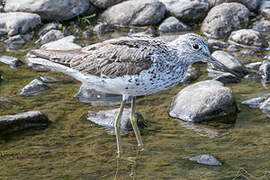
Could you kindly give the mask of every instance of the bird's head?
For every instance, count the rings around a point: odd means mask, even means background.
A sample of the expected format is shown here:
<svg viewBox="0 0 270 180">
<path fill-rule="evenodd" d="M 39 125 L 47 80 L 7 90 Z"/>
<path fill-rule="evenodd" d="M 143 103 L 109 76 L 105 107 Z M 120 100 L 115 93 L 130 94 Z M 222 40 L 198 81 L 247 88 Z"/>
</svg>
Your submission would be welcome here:
<svg viewBox="0 0 270 180">
<path fill-rule="evenodd" d="M 181 35 L 175 40 L 169 43 L 175 48 L 178 49 L 181 55 L 182 56 L 186 56 L 186 63 L 190 65 L 196 62 L 207 62 L 211 63 L 220 68 L 235 75 L 235 76 L 240 77 L 237 73 L 233 71 L 226 66 L 211 55 L 208 45 L 207 40 L 201 36 L 197 34 L 191 33 L 186 33 L 188 34 Z"/>
</svg>

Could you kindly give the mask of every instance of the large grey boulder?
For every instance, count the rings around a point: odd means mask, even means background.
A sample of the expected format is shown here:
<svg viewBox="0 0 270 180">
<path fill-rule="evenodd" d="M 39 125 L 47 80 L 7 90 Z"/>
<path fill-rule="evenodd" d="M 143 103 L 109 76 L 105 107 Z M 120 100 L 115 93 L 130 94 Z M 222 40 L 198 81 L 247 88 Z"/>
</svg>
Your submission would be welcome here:
<svg viewBox="0 0 270 180">
<path fill-rule="evenodd" d="M 125 0 L 90 0 L 91 4 L 92 4 L 96 7 L 101 9 L 105 9 L 121 2 Z"/>
<path fill-rule="evenodd" d="M 224 3 L 219 5 L 212 8 L 207 15 L 202 24 L 201 29 L 202 32 L 207 35 L 214 38 L 224 38 L 230 35 L 231 31 L 238 30 L 236 29 L 241 29 L 247 26 L 249 21 L 249 15 L 250 13 L 248 9 L 243 5 L 239 3 Z"/>
<path fill-rule="evenodd" d="M 8 12 L 14 11 L 29 12 L 39 14 L 43 20 L 60 20 L 58 21 L 68 20 L 77 16 L 83 13 L 89 9 L 90 5 L 89 0 L 75 0 L 77 1 L 71 0 L 19 0 L 21 1 L 15 0 L 8 0 L 5 5 L 4 10 Z"/>
<path fill-rule="evenodd" d="M 161 32 L 166 33 L 173 32 L 186 31 L 191 29 L 190 27 L 184 24 L 176 18 L 172 16 L 170 17 L 169 17 L 163 21 L 160 25 L 158 29 Z"/>
<path fill-rule="evenodd" d="M 176 118 L 191 122 L 200 122 L 206 120 L 211 120 L 215 118 L 227 116 L 236 114 L 238 109 L 237 108 L 235 100 L 234 95 L 230 88 L 224 87 L 222 83 L 217 81 L 211 80 L 203 81 L 188 86 L 181 90 L 172 101 L 169 113 L 170 116 Z"/>
<path fill-rule="evenodd" d="M 0 132 L 1 136 L 3 134 L 10 133 L 16 131 L 34 127 L 47 127 L 50 122 L 46 115 L 43 113 L 39 111 L 30 111 L 22 113 L 21 113 L 14 115 L 12 115 L 0 116 Z"/>
<path fill-rule="evenodd" d="M 263 48 L 268 47 L 268 43 L 267 42 L 264 38 L 260 32 L 252 29 L 240 29 L 242 30 L 233 31 L 229 37 L 229 38 L 228 42 L 235 45 L 246 48 Z"/>
<path fill-rule="evenodd" d="M 261 0 L 208 0 L 211 7 L 224 3 L 226 3 L 237 2 L 242 4 L 246 6 L 249 10 L 254 11 L 256 11 L 258 8 L 261 2 Z"/>
<path fill-rule="evenodd" d="M 164 18 L 165 14 L 166 8 L 164 4 L 156 0 L 147 0 L 149 1 L 141 0 L 132 0 L 128 1 L 125 1 L 121 3 L 111 7 L 104 11 L 102 15 L 102 19 L 103 17 L 107 23 L 112 24 L 133 25 L 142 25 L 140 26 L 147 25 L 156 24 L 158 23 Z"/>
<path fill-rule="evenodd" d="M 209 5 L 207 1 L 203 0 L 159 0 L 162 2 L 166 5 L 167 10 L 169 14 L 176 17 L 180 20 L 185 23 L 197 23 L 202 21 L 207 14 L 207 13 L 209 9 Z"/>
<path fill-rule="evenodd" d="M 41 24 L 41 19 L 39 15 L 30 13 L 20 12 L 11 12 L 7 13 L 0 13 L 0 29 L 1 29 L 7 33 L 10 36 L 17 34 L 23 34 L 30 30 L 35 28 L 36 27 Z"/>
</svg>

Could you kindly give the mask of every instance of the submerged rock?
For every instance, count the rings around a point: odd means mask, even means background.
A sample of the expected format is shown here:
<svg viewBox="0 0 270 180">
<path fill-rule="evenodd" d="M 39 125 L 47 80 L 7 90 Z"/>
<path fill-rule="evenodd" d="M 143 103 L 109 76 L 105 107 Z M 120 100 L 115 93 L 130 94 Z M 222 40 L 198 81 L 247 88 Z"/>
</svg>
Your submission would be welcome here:
<svg viewBox="0 0 270 180">
<path fill-rule="evenodd" d="M 203 154 L 201 155 L 189 158 L 190 161 L 195 161 L 200 164 L 215 166 L 220 166 L 223 164 L 217 160 L 214 156 L 207 154 Z"/>
<path fill-rule="evenodd" d="M 186 25 L 181 22 L 176 18 L 172 16 L 170 17 L 169 17 L 163 21 L 160 25 L 158 29 L 159 29 L 159 31 L 164 33 L 173 32 L 186 31 L 191 29 L 190 27 Z"/>
<path fill-rule="evenodd" d="M 113 129 L 114 129 L 114 122 L 117 115 L 119 111 L 119 108 L 115 109 L 109 110 L 107 110 L 96 112 L 92 111 L 88 111 L 88 115 L 87 120 L 89 120 L 97 124 L 106 128 Z M 132 126 L 130 122 L 130 109 L 126 109 L 126 107 L 123 111 L 120 129 L 123 131 L 127 131 L 132 130 Z M 144 119 L 142 115 L 138 112 L 136 112 L 135 115 L 137 122 L 138 127 L 140 128 L 144 127 Z"/>
<path fill-rule="evenodd" d="M 19 94 L 22 96 L 36 95 L 45 90 L 49 89 L 49 87 L 41 81 L 37 79 L 36 79 L 32 81 L 22 89 L 21 90 Z"/>
<path fill-rule="evenodd" d="M 232 31 L 243 28 L 247 26 L 249 21 L 249 15 L 250 13 L 248 9 L 243 5 L 239 3 L 224 3 L 219 5 L 212 8 L 207 15 L 203 22 L 201 27 L 201 31 L 211 37 L 216 38 L 223 38 L 229 35 Z"/>
<path fill-rule="evenodd" d="M 218 117 L 222 117 L 236 114 L 238 110 L 233 93 L 230 88 L 224 87 L 222 83 L 214 80 L 209 80 L 205 81 L 202 81 L 188 86 L 181 90 L 174 98 L 171 104 L 169 115 L 172 117 L 180 119 L 191 122 L 199 122 L 207 120 L 211 120 Z"/>
<path fill-rule="evenodd" d="M 158 1 L 154 0 L 147 0 L 149 1 L 141 0 L 132 0 L 128 1 L 125 1 L 116 5 L 113 6 L 104 11 L 102 15 L 102 19 L 103 17 L 107 23 L 112 24 L 133 25 L 139 25 L 139 26 L 155 24 L 159 23 L 164 17 L 165 15 L 166 8 L 164 4 Z"/>
<path fill-rule="evenodd" d="M 50 122 L 46 115 L 43 113 L 39 111 L 29 111 L 27 112 L 21 113 L 14 115 L 12 115 L 0 116 L 0 134 L 4 134 L 9 133 L 16 131 L 34 127 L 44 127 L 48 126 L 49 122 Z"/>
<path fill-rule="evenodd" d="M 4 63 L 8 65 L 13 68 L 23 65 L 23 62 L 18 59 L 14 57 L 8 56 L 1 56 L 0 58 L 0 62 Z"/>
</svg>

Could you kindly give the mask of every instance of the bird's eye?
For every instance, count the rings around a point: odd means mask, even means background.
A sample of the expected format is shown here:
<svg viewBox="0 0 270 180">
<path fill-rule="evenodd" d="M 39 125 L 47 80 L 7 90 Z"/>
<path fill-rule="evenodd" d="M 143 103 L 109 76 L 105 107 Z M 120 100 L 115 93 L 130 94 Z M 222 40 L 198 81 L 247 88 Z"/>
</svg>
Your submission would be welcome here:
<svg viewBox="0 0 270 180">
<path fill-rule="evenodd" d="M 192 47 L 197 50 L 199 49 L 199 45 L 197 44 L 193 44 L 193 46 Z"/>
</svg>

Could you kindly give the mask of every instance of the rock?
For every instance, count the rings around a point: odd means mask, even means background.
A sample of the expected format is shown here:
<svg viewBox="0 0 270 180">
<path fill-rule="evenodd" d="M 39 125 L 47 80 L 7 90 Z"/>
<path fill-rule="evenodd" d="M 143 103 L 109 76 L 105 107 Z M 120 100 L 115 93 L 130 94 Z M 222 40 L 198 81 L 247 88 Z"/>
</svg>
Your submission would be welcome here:
<svg viewBox="0 0 270 180">
<path fill-rule="evenodd" d="M 238 109 L 237 108 L 234 96 L 230 88 L 224 87 L 222 83 L 217 81 L 211 80 L 203 81 L 188 86 L 181 90 L 172 101 L 169 113 L 170 117 L 181 119 L 185 121 L 194 122 L 199 122 L 207 120 L 211 120 L 218 117 L 223 117 L 231 115 L 236 114 Z"/>
<path fill-rule="evenodd" d="M 208 39 L 208 45 L 211 51 L 217 50 L 225 48 L 226 48 L 230 45 L 228 43 L 221 40 L 212 39 Z"/>
<path fill-rule="evenodd" d="M 167 10 L 170 15 L 174 16 L 184 23 L 198 23 L 202 21 L 207 14 L 207 13 L 209 9 L 209 3 L 203 0 L 159 0 L 162 2 L 166 5 Z"/>
<path fill-rule="evenodd" d="M 25 40 L 24 40 L 22 35 L 17 35 L 10 37 L 6 40 L 4 42 L 9 45 L 24 45 L 26 43 Z"/>
<path fill-rule="evenodd" d="M 57 30 L 60 25 L 61 24 L 53 23 L 47 23 L 49 24 L 45 24 L 39 32 L 38 35 L 41 36 L 42 36 L 48 32 L 52 30 Z"/>
<path fill-rule="evenodd" d="M 21 90 L 19 94 L 19 95 L 23 96 L 36 95 L 40 93 L 45 90 L 49 89 L 49 87 L 41 81 L 37 79 L 35 79 L 32 81 L 22 89 Z"/>
<path fill-rule="evenodd" d="M 90 0 L 91 4 L 92 4 L 96 7 L 100 9 L 105 9 L 112 6 L 117 4 L 125 0 Z"/>
<path fill-rule="evenodd" d="M 222 165 L 221 162 L 218 161 L 214 156 L 207 154 L 203 154 L 201 155 L 189 158 L 190 161 L 195 161 L 200 164 L 215 166 L 220 166 Z"/>
<path fill-rule="evenodd" d="M 111 25 L 107 23 L 100 23 L 96 25 L 93 29 L 93 30 L 96 34 L 100 35 L 104 34 L 108 32 L 112 32 L 114 31 L 114 27 Z"/>
<path fill-rule="evenodd" d="M 270 20 L 265 20 L 263 19 L 259 21 L 255 21 L 252 26 L 252 30 L 253 29 L 262 33 L 270 33 Z"/>
<path fill-rule="evenodd" d="M 202 73 L 200 70 L 200 69 L 192 67 L 191 65 L 188 69 L 186 74 L 183 80 L 182 81 L 183 84 L 188 84 L 192 81 L 194 81 L 198 79 Z"/>
<path fill-rule="evenodd" d="M 9 98 L 4 97 L 0 97 L 0 111 L 4 111 L 8 109 L 12 108 L 12 106 L 18 104 L 16 103 L 12 100 Z"/>
<path fill-rule="evenodd" d="M 113 6 L 104 11 L 102 15 L 102 19 L 103 17 L 107 23 L 111 24 L 132 25 L 137 25 L 141 26 L 155 24 L 159 23 L 164 17 L 165 15 L 166 8 L 164 4 L 156 0 L 147 0 L 149 1 L 141 0 L 131 0 L 129 1 L 125 1 L 119 4 Z"/>
<path fill-rule="evenodd" d="M 228 53 L 227 52 L 218 50 L 213 53 L 212 52 L 212 56 L 228 67 L 230 69 L 236 72 L 241 76 L 244 76 L 244 72 L 242 66 L 242 65 L 237 58 Z M 216 70 L 215 66 L 212 65 L 214 64 L 208 63 L 208 68 L 207 68 L 209 72 L 214 72 L 214 70 Z"/>
<path fill-rule="evenodd" d="M 268 43 L 266 42 L 264 38 L 259 31 L 258 31 L 251 29 L 240 29 L 242 30 L 233 31 L 229 37 L 229 38 L 228 42 L 235 45 L 246 48 L 255 48 L 255 49 L 259 48 L 263 48 L 268 47 Z"/>
<path fill-rule="evenodd" d="M 109 110 L 107 110 L 96 112 L 92 111 L 88 111 L 88 115 L 87 120 L 89 120 L 97 124 L 106 128 L 113 129 L 114 129 L 114 122 L 118 112 L 119 112 L 119 108 L 115 109 Z M 131 130 L 132 130 L 132 126 L 130 122 L 130 109 L 128 109 L 124 108 L 122 116 L 120 130 L 124 131 Z M 144 119 L 142 115 L 138 112 L 136 112 L 135 115 L 137 120 L 137 124 L 139 128 L 145 127 L 144 126 Z"/>
<path fill-rule="evenodd" d="M 270 20 L 270 1 L 263 0 L 265 1 L 262 1 L 259 12 L 260 12 L 261 15 L 267 19 Z"/>
<path fill-rule="evenodd" d="M 34 35 L 34 31 L 30 31 L 32 32 L 27 33 L 23 35 L 22 35 L 24 40 L 27 41 L 29 41 L 33 39 Z"/>
<path fill-rule="evenodd" d="M 249 107 L 253 108 L 257 108 L 261 106 L 261 104 L 269 98 L 268 96 L 264 96 L 262 97 L 258 97 L 249 99 L 242 102 L 242 104 L 248 105 Z"/>
<path fill-rule="evenodd" d="M 244 49 L 240 50 L 240 53 L 244 55 L 254 55 L 256 52 L 254 50 L 248 49 Z"/>
<path fill-rule="evenodd" d="M 269 82 L 270 80 L 270 62 L 268 60 L 264 60 L 259 68 L 259 71 L 262 77 L 262 80 L 265 82 Z"/>
<path fill-rule="evenodd" d="M 1 56 L 0 58 L 0 62 L 4 63 L 8 65 L 13 68 L 23 65 L 23 62 L 14 57 L 8 56 Z"/>
<path fill-rule="evenodd" d="M 12 132 L 29 128 L 36 127 L 47 127 L 50 122 L 48 118 L 47 118 L 45 114 L 39 111 L 30 111 L 22 113 L 21 113 L 14 115 L 12 115 L 0 116 L 0 131 L 1 135 Z"/>
<path fill-rule="evenodd" d="M 259 107 L 261 110 L 269 115 L 270 107 L 270 99 L 269 98 L 267 99 L 261 103 Z"/>
<path fill-rule="evenodd" d="M 55 83 L 58 81 L 54 78 L 49 76 L 41 76 L 39 77 L 41 80 L 42 81 L 45 83 Z"/>
<path fill-rule="evenodd" d="M 230 73 L 223 73 L 219 75 L 214 78 L 214 80 L 221 81 L 219 82 L 226 83 L 239 83 L 240 81 L 240 79 Z"/>
<path fill-rule="evenodd" d="M 11 36 L 18 34 L 23 34 L 30 30 L 35 28 L 39 25 L 41 24 L 41 19 L 39 15 L 30 13 L 20 12 L 11 12 L 7 13 L 0 13 L 0 29 L 4 29 L 10 37 Z"/>
<path fill-rule="evenodd" d="M 76 39 L 75 37 L 71 35 L 72 36 L 68 36 L 58 40 L 47 43 L 41 46 L 41 49 L 45 49 L 58 50 L 64 50 L 79 49 L 82 47 L 80 46 L 79 45 L 74 43 L 75 39 Z"/>
<path fill-rule="evenodd" d="M 90 87 L 83 85 L 82 85 L 79 90 L 80 91 L 76 93 L 74 97 L 79 99 L 80 101 L 85 103 L 89 103 L 93 106 L 111 106 L 119 104 L 122 100 L 122 95 L 108 94 L 101 92 L 95 90 Z"/>
<path fill-rule="evenodd" d="M 207 35 L 214 38 L 223 38 L 229 36 L 230 32 L 239 29 L 243 28 L 247 26 L 249 21 L 249 15 L 250 13 L 248 9 L 243 5 L 239 3 L 224 3 L 219 5 L 212 8 L 208 13 L 201 26 L 201 31 Z"/>
<path fill-rule="evenodd" d="M 251 11 L 256 11 L 259 6 L 261 2 L 261 0 L 208 0 L 209 3 L 211 7 L 224 3 L 227 3 L 236 2 L 240 3 L 244 5 Z"/>
<path fill-rule="evenodd" d="M 4 10 L 8 12 L 14 11 L 29 12 L 38 14 L 41 16 L 42 20 L 49 21 L 61 21 L 68 20 L 77 16 L 85 12 L 90 8 L 91 8 L 90 5 L 89 0 L 75 0 L 77 1 L 71 0 L 37 0 L 39 1 L 33 0 L 22 1 L 14 0 L 8 0 L 6 2 Z"/>
<path fill-rule="evenodd" d="M 246 65 L 245 66 L 248 71 L 254 72 L 258 72 L 260 67 L 262 63 L 263 62 L 257 62 L 253 63 L 250 63 Z"/>
<path fill-rule="evenodd" d="M 163 21 L 160 25 L 158 29 L 159 29 L 159 31 L 164 33 L 171 32 L 187 31 L 191 29 L 190 27 L 186 25 L 181 22 L 176 18 L 172 16 L 170 17 L 169 17 Z"/>
<path fill-rule="evenodd" d="M 61 31 L 57 30 L 53 30 L 55 29 L 51 30 L 40 37 L 35 43 L 36 44 L 45 44 L 49 42 L 58 40 L 64 38 L 64 35 Z"/>
</svg>

